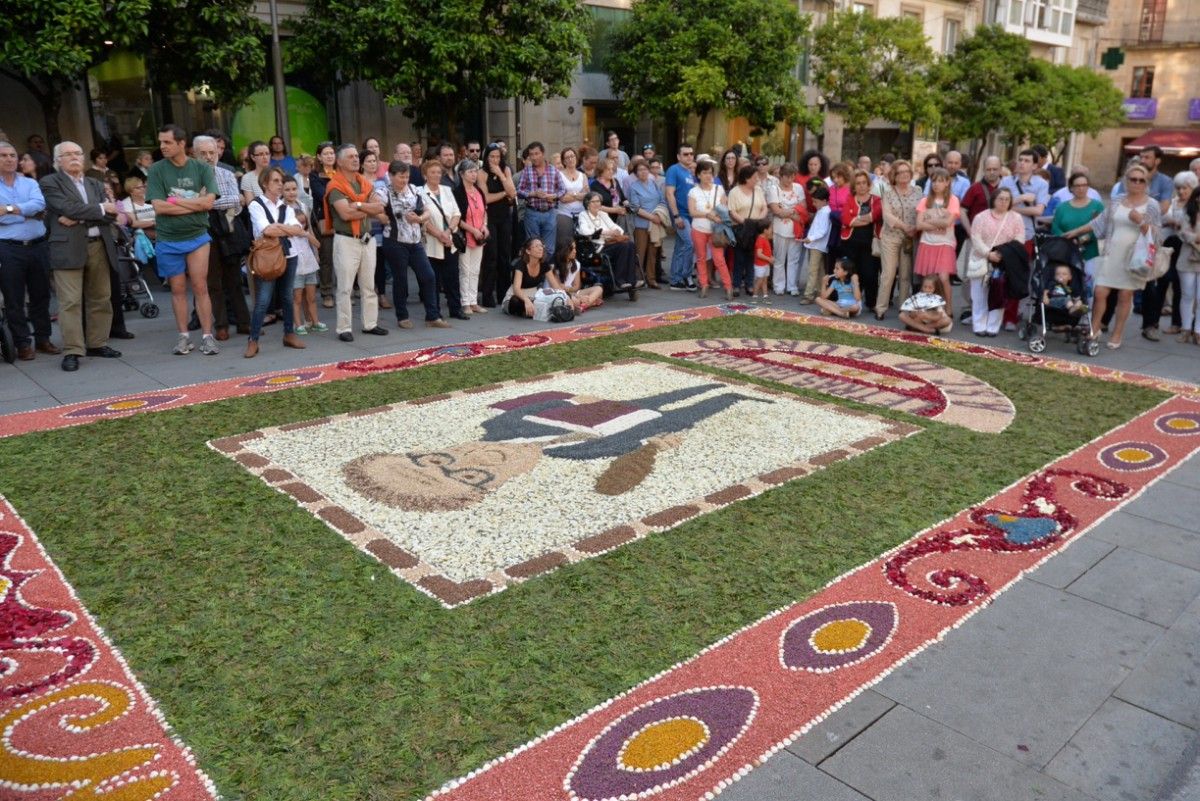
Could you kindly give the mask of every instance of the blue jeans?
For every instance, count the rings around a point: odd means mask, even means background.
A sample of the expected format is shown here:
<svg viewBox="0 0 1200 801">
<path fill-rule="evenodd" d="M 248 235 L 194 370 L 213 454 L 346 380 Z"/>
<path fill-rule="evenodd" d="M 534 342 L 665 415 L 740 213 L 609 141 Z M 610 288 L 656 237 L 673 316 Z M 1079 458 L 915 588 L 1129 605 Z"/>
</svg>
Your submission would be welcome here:
<svg viewBox="0 0 1200 801">
<path fill-rule="evenodd" d="M 249 339 L 254 342 L 258 341 L 266 314 L 271 306 L 277 284 L 281 282 L 281 286 L 289 288 L 293 286 L 299 257 L 288 257 L 286 271 L 277 279 L 270 281 L 266 281 L 256 278 L 254 282 L 256 299 L 251 318 Z M 294 333 L 293 302 L 284 302 L 282 306 L 282 314 L 284 325 L 284 334 Z"/>
<path fill-rule="evenodd" d="M 691 234 L 691 225 L 689 220 L 680 217 L 676 219 L 683 219 L 685 226 L 681 229 L 676 226 L 675 231 L 676 236 L 670 268 L 670 283 L 675 284 L 685 284 L 691 275 L 695 265 L 695 257 Z"/>
<path fill-rule="evenodd" d="M 411 268 L 417 279 L 420 298 L 425 308 L 425 318 L 427 322 L 440 319 L 440 308 L 434 271 L 424 249 L 423 245 L 398 242 L 385 238 L 382 247 L 384 259 L 391 272 L 393 280 L 393 301 L 398 322 L 409 318 L 407 309 L 408 283 L 407 269 Z"/>
<path fill-rule="evenodd" d="M 557 214 L 554 210 L 544 211 L 539 211 L 526 206 L 524 218 L 524 225 L 526 240 L 536 238 L 541 240 L 545 249 L 544 262 L 549 264 L 553 263 L 557 234 Z"/>
</svg>

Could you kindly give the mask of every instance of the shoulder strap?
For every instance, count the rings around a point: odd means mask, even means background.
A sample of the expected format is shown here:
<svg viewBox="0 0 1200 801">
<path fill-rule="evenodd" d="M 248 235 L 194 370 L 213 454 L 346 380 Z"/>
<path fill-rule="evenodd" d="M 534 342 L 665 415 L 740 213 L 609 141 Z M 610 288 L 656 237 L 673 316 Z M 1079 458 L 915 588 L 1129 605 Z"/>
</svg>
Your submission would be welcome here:
<svg viewBox="0 0 1200 801">
<path fill-rule="evenodd" d="M 432 190 L 426 194 L 437 207 L 441 216 L 443 229 L 448 229 L 448 220 L 443 208 Z M 440 184 L 436 189 L 437 193 L 440 194 Z"/>
<path fill-rule="evenodd" d="M 260 195 L 254 199 L 263 209 L 270 224 L 275 224 L 276 220 L 272 217 L 269 206 L 268 206 Z"/>
</svg>

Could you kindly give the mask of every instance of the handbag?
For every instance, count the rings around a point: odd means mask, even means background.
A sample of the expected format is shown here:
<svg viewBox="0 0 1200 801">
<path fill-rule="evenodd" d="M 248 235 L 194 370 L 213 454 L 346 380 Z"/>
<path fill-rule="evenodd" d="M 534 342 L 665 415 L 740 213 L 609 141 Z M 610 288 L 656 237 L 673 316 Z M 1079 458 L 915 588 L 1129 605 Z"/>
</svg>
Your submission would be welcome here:
<svg viewBox="0 0 1200 801">
<path fill-rule="evenodd" d="M 980 279 L 987 276 L 990 265 L 986 255 L 981 257 L 977 256 L 973 247 L 966 248 L 969 252 L 965 277 L 969 280 Z M 993 239 L 989 245 L 988 250 L 989 255 L 995 246 L 1001 229 L 999 226 Z"/>
<path fill-rule="evenodd" d="M 574 319 L 574 312 L 570 305 L 569 295 L 563 291 L 539 289 L 533 298 L 534 308 L 533 320 L 541 322 L 565 322 Z M 571 313 L 569 317 L 565 316 L 567 312 Z M 566 312 L 561 309 L 565 306 Z"/>
<path fill-rule="evenodd" d="M 1162 247 L 1158 247 L 1155 252 L 1153 273 L 1150 280 L 1160 280 L 1169 270 L 1174 252 L 1174 248 Z"/>
<path fill-rule="evenodd" d="M 877 258 L 881 257 L 881 242 L 879 236 L 873 236 L 871 244 L 871 256 Z"/>
<path fill-rule="evenodd" d="M 274 281 L 286 273 L 289 242 L 283 237 L 269 237 L 265 236 L 253 241 L 248 258 L 248 266 L 255 278 L 265 281 Z M 270 224 L 275 224 L 268 207 L 261 197 L 256 199 L 262 206 Z M 285 218 L 286 212 L 280 215 L 280 221 Z"/>
<path fill-rule="evenodd" d="M 711 241 L 712 247 L 722 249 L 728 248 L 733 244 L 726 232 L 727 225 L 716 225 L 713 231 Z"/>
</svg>

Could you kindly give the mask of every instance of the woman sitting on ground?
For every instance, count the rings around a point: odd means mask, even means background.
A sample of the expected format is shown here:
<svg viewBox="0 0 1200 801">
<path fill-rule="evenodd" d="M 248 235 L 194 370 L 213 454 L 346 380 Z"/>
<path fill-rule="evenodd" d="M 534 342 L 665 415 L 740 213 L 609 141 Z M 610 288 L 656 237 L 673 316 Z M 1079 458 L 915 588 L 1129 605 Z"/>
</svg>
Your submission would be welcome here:
<svg viewBox="0 0 1200 801">
<path fill-rule="evenodd" d="M 508 313 L 514 316 L 530 318 L 534 317 L 534 294 L 544 283 L 552 290 L 562 291 L 563 287 L 554 271 L 542 263 L 546 253 L 544 244 L 540 239 L 530 238 L 523 246 L 513 269 L 511 286 L 503 304 Z"/>
<path fill-rule="evenodd" d="M 576 256 L 576 244 L 572 241 L 556 254 L 556 264 L 555 273 L 563 289 L 570 296 L 574 309 L 579 312 L 601 305 L 603 301 L 603 287 L 597 284 L 587 287 L 582 287 L 583 273 Z"/>
</svg>

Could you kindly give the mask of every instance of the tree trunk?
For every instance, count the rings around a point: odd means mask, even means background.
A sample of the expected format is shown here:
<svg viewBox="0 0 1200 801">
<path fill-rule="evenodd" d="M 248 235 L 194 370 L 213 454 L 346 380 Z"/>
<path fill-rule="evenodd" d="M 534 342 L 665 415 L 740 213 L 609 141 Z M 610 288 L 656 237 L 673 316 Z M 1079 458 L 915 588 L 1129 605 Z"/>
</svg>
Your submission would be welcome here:
<svg viewBox="0 0 1200 801">
<path fill-rule="evenodd" d="M 49 146 L 55 145 L 62 141 L 59 119 L 62 103 L 62 91 L 57 87 L 52 87 L 38 98 L 42 108 L 46 133 L 46 140 Z"/>
<path fill-rule="evenodd" d="M 704 109 L 699 116 L 699 124 L 695 142 L 693 144 L 693 148 L 698 155 L 700 151 L 700 144 L 704 135 L 710 109 Z"/>
</svg>

